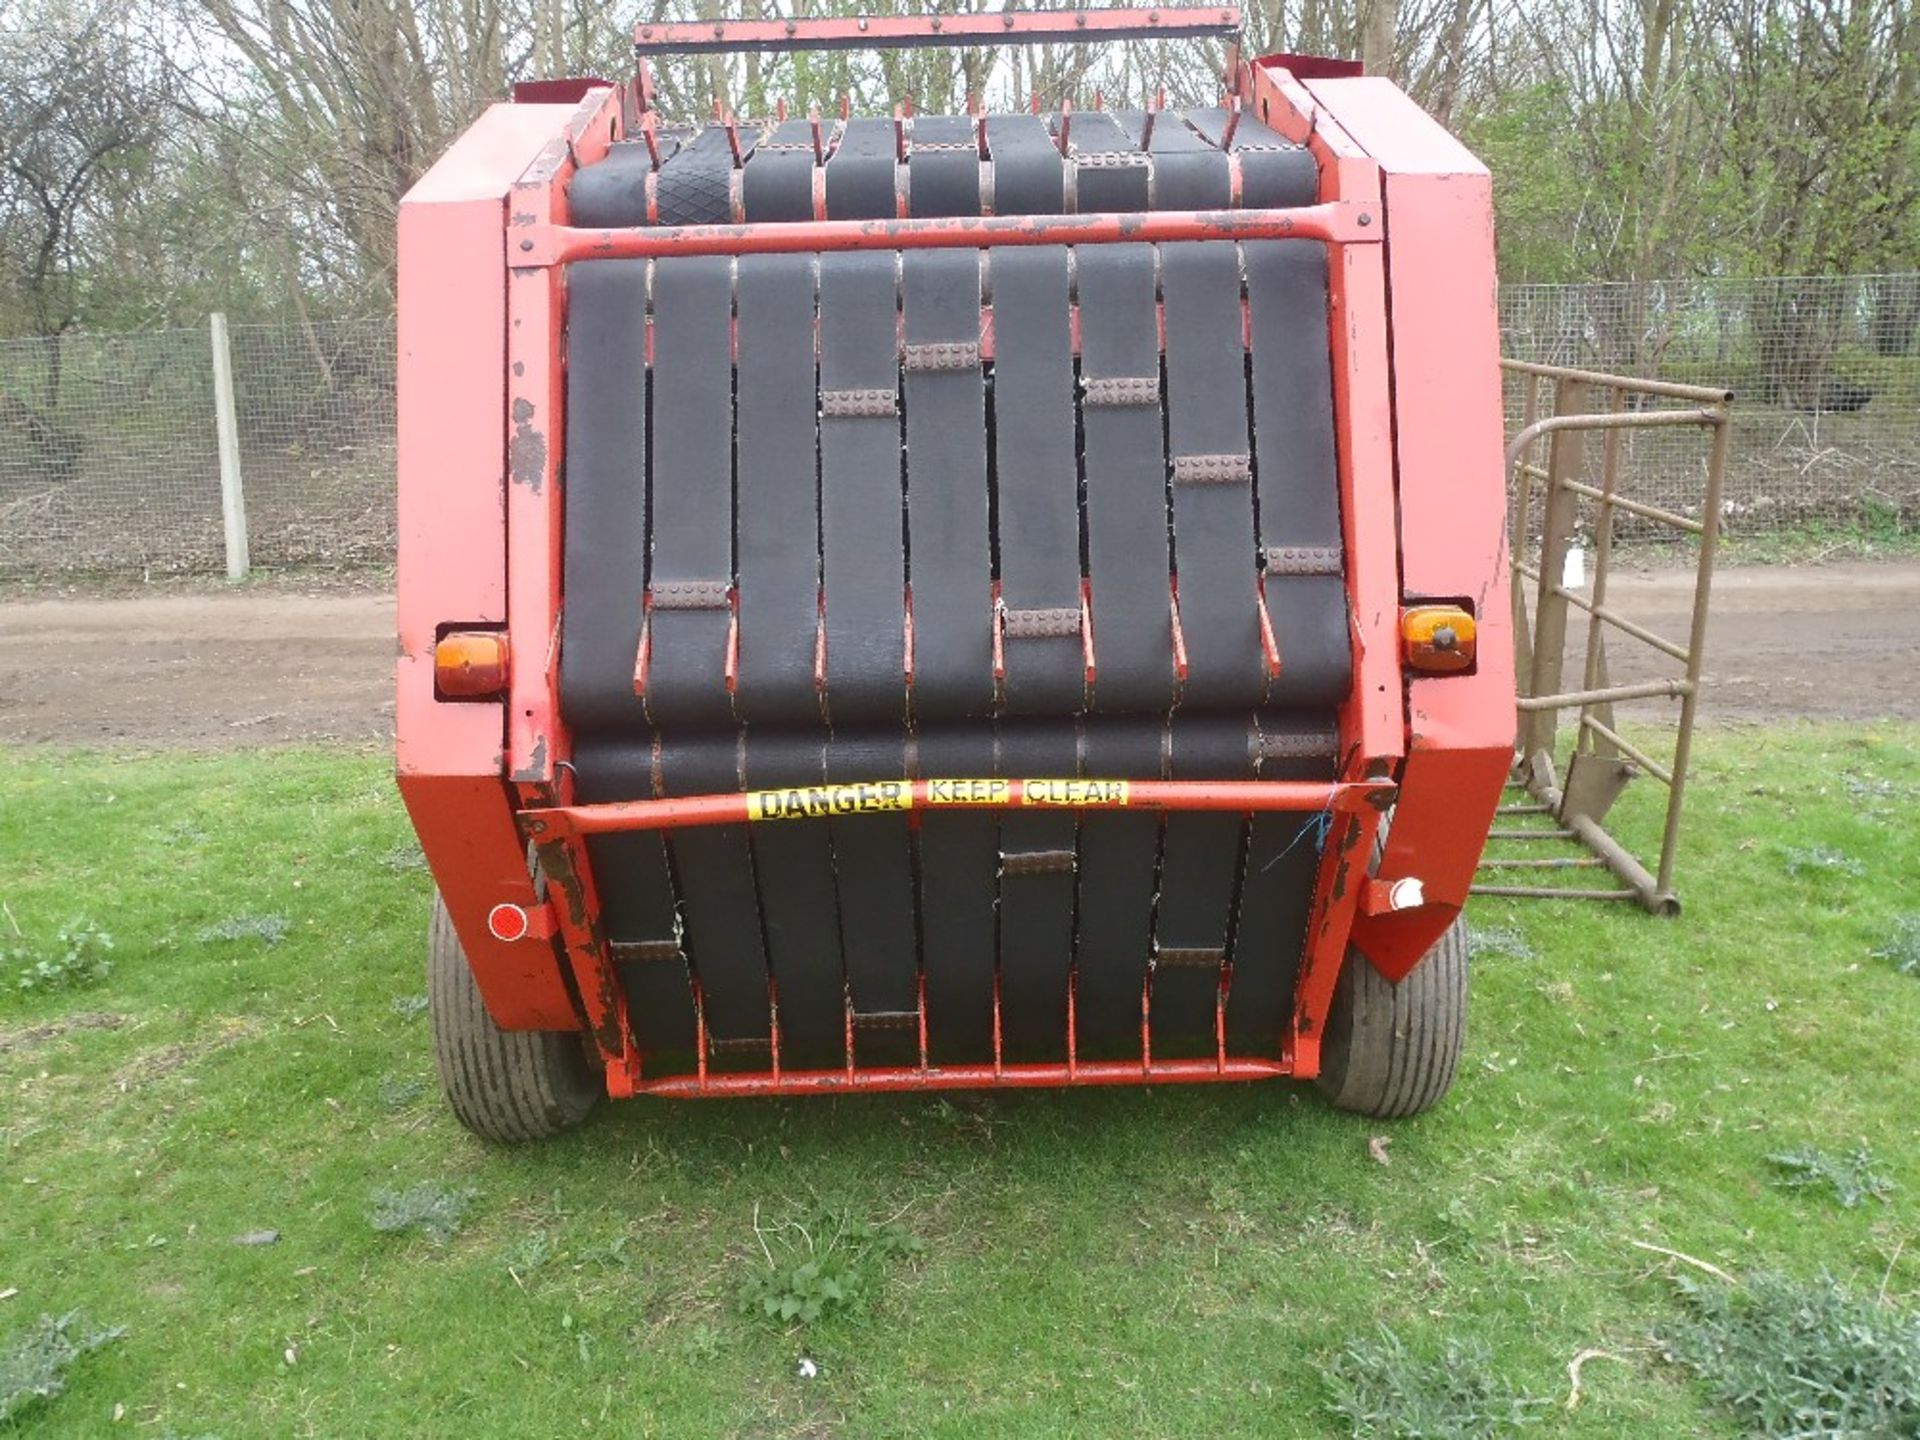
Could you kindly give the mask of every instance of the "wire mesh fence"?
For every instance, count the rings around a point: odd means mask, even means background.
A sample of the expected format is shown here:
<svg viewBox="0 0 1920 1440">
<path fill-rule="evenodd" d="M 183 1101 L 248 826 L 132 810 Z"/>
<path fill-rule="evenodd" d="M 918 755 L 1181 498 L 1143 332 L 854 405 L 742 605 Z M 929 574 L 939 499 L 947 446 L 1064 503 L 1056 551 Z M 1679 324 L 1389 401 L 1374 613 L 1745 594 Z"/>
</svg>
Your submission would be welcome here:
<svg viewBox="0 0 1920 1440">
<path fill-rule="evenodd" d="M 1754 533 L 1819 524 L 1907 529 L 1920 528 L 1920 273 L 1898 275 L 1506 286 L 1500 296 L 1503 354 L 1513 359 L 1731 389 L 1737 396 L 1721 518 L 1730 534 Z M 1621 437 L 1621 494 L 1681 510 L 1700 496 L 1699 448 L 1673 432 L 1650 431 Z M 1509 430 L 1520 420 L 1526 392 L 1519 377 L 1508 377 Z"/>
<path fill-rule="evenodd" d="M 219 567 L 223 550 L 208 331 L 196 328 L 115 335 L 89 334 L 0 342 L 0 571 L 60 571 L 171 572 Z"/>
<path fill-rule="evenodd" d="M 392 317 L 299 326 L 239 325 L 231 327 L 231 350 L 251 558 L 255 565 L 346 565 L 390 562 L 395 546 L 395 337 Z"/>
<path fill-rule="evenodd" d="M 0 341 L 0 575 L 113 574 L 161 575 L 221 570 L 226 555 L 210 330 L 197 328 Z M 235 325 L 229 328 L 240 471 L 251 559 L 257 568 L 386 564 L 394 552 L 394 335 L 391 317 L 290 325 Z"/>
<path fill-rule="evenodd" d="M 1499 298 L 1504 352 L 1511 358 L 1730 388 L 1739 393 L 1722 518 L 1736 535 L 1814 524 L 1920 527 L 1920 272 L 1900 275 L 1504 287 Z M 210 331 L 196 328 L 0 341 L 0 575 L 155 574 L 220 571 L 225 556 Z M 249 549 L 255 567 L 380 565 L 393 558 L 394 331 L 391 317 L 231 327 L 229 334 Z M 1668 432 L 1648 431 L 1622 437 L 1621 494 L 1674 509 L 1698 502 L 1700 450 Z M 1524 387 L 1508 383 L 1509 429 L 1519 424 Z"/>
</svg>

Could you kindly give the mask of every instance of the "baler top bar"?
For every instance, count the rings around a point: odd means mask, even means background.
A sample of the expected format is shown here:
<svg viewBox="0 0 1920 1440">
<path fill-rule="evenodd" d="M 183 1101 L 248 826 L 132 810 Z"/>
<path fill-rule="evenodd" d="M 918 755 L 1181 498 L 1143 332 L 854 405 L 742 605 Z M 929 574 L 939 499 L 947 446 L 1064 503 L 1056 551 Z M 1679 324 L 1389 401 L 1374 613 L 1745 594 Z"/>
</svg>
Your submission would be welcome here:
<svg viewBox="0 0 1920 1440">
<path fill-rule="evenodd" d="M 646 23 L 635 28 L 635 52 L 641 57 L 658 55 L 954 47 L 1003 43 L 1032 44 L 1175 38 L 1231 38 L 1241 31 L 1241 11 L 1236 7 L 1087 10 L 939 16 L 886 16 L 791 20 Z"/>
</svg>

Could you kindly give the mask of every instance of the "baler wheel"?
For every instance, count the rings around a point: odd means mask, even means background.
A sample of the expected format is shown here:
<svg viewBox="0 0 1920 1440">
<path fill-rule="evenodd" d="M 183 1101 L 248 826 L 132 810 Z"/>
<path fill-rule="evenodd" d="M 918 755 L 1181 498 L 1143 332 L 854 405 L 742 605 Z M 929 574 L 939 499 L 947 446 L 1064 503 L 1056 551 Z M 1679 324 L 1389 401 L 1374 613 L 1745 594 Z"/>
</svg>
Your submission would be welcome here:
<svg viewBox="0 0 1920 1440">
<path fill-rule="evenodd" d="M 428 1001 L 437 1070 L 448 1102 L 461 1123 L 485 1140 L 516 1142 L 548 1138 L 581 1122 L 604 1091 L 589 1065 L 579 1035 L 569 1032 L 511 1032 L 500 1029 L 489 1015 L 442 898 L 436 890 L 428 935 Z"/>
<path fill-rule="evenodd" d="M 1379 1118 L 1402 1118 L 1422 1113 L 1437 1103 L 1452 1085 L 1463 1045 L 1468 991 L 1468 946 L 1464 917 L 1457 917 L 1416 968 L 1397 985 L 1388 982 L 1361 953 L 1351 952 L 1340 976 L 1323 1039 L 1322 1068 L 1316 1083 L 1336 1108 Z"/>
</svg>

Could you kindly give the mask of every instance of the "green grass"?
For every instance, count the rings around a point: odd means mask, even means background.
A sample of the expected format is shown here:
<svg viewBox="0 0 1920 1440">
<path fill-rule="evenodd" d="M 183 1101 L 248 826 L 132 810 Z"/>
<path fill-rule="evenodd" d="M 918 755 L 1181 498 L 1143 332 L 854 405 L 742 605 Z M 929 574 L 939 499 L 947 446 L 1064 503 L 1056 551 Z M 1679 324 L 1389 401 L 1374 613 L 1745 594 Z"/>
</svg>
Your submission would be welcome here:
<svg viewBox="0 0 1920 1440">
<path fill-rule="evenodd" d="M 23 1434 L 185 1436 L 1339 1436 L 1377 1405 L 1441 1406 L 1438 1433 L 1501 1433 L 1474 1405 L 1523 1409 L 1528 1436 L 1737 1435 L 1740 1422 L 1662 1344 L 1690 1315 L 1674 1281 L 1696 1268 L 1635 1244 L 1666 1247 L 1739 1276 L 1834 1277 L 1858 1303 L 1910 1315 L 1920 1292 L 1919 983 L 1887 957 L 1920 875 L 1920 729 L 1722 731 L 1703 738 L 1681 876 L 1686 918 L 1662 923 L 1619 906 L 1484 904 L 1469 1052 L 1455 1093 L 1435 1114 L 1390 1128 L 1329 1112 L 1304 1086 L 611 1106 L 563 1141 L 514 1151 L 483 1147 L 453 1124 L 434 1093 L 420 970 L 428 893 L 381 755 L 297 753 L 137 760 L 16 752 L 0 800 L 0 932 L 29 946 L 85 921 L 115 937 L 111 976 L 83 990 L 0 994 L 0 1354 L 47 1314 L 126 1334 L 65 1366 L 66 1392 L 21 1413 Z M 1803 1150 L 1870 1154 L 1888 1198 L 1848 1208 L 1820 1189 L 1784 1187 L 1769 1157 Z M 766 1296 L 822 1296 L 841 1289 L 806 1327 L 766 1317 Z M 1657 796 L 1630 792 L 1619 815 L 1631 839 L 1652 833 Z M 1580 1405 L 1566 1410 L 1569 1362 L 1586 1350 Z M 1860 867 L 1788 864 L 1815 847 Z M 1458 1355 L 1485 1357 L 1481 1379 L 1448 1370 Z M 1369 1155 L 1369 1138 L 1391 1129 L 1390 1165 Z"/>
<path fill-rule="evenodd" d="M 1910 561 L 1920 557 L 1920 524 L 1880 508 L 1853 520 L 1808 520 L 1800 523 L 1747 530 L 1735 521 L 1722 531 L 1716 551 L 1717 566 L 1801 566 L 1853 560 Z M 1616 542 L 1614 563 L 1624 567 L 1691 568 L 1697 564 L 1698 545 L 1693 538 L 1669 532 L 1658 539 L 1634 537 Z"/>
</svg>

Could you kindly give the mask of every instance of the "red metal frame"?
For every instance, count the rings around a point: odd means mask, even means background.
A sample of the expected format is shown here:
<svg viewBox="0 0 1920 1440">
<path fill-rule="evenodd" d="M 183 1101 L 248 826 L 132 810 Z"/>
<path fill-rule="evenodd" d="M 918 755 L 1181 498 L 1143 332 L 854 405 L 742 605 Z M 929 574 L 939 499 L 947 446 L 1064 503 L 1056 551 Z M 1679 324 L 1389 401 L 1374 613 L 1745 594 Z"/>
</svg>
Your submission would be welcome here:
<svg viewBox="0 0 1920 1440">
<path fill-rule="evenodd" d="M 1505 770 L 1513 716 L 1500 557 L 1499 418 L 1484 172 L 1384 81 L 1302 80 L 1269 61 L 1235 64 L 1234 101 L 1313 151 L 1322 172 L 1318 204 L 1291 210 L 973 218 L 589 231 L 568 225 L 567 182 L 625 132 L 620 92 L 596 88 L 576 105 L 495 107 L 402 206 L 401 785 L 492 1014 L 506 1028 L 585 1028 L 605 1062 L 610 1092 L 680 1095 L 1229 1080 L 1318 1073 L 1321 1033 L 1351 940 L 1393 979 L 1412 968 L 1463 898 Z M 569 738 L 557 702 L 565 265 L 619 256 L 1280 238 L 1328 242 L 1340 492 L 1350 595 L 1355 686 L 1340 711 L 1341 758 L 1334 783 L 1131 781 L 1128 803 L 1144 809 L 1327 812 L 1330 827 L 1314 890 L 1291 1030 L 1273 1056 L 1227 1054 L 1224 976 L 1212 1059 L 1154 1059 L 1145 992 L 1139 1060 L 1086 1062 L 1075 1055 L 1072 992 L 1064 1063 L 1007 1064 L 996 1049 L 991 1065 L 928 1065 L 922 1012 L 919 1065 L 859 1066 L 850 1016 L 846 1067 L 825 1072 L 782 1068 L 775 993 L 770 1068 L 746 1074 L 710 1070 L 704 1023 L 694 1075 L 645 1074 L 599 915 L 584 837 L 613 830 L 750 821 L 751 797 L 737 794 L 595 806 L 573 804 Z M 925 43 L 928 21 L 876 20 L 643 27 L 641 51 L 692 48 L 804 48 L 793 41 Z M 1398 654 L 1399 610 L 1412 599 L 1467 601 L 1481 620 L 1483 662 L 1473 676 L 1403 680 Z M 446 705 L 431 699 L 431 641 L 447 628 L 506 624 L 516 661 L 506 704 Z M 1119 11 L 945 18 L 944 36 L 1038 39 L 1117 35 L 1140 18 Z M 502 943 L 486 929 L 487 911 L 505 902 L 532 915 L 525 939 Z M 1428 903 L 1412 911 L 1391 911 L 1391 880 L 1420 877 Z M 1367 867 L 1388 801 L 1400 800 L 1377 884 Z M 929 804 L 928 781 L 895 782 L 911 812 Z M 530 840 L 551 894 L 535 897 L 526 859 Z M 1017 780 L 992 805 L 1031 803 Z"/>
<path fill-rule="evenodd" d="M 634 48 L 639 55 L 806 51 L 824 49 L 918 49 L 1005 44 L 1082 43 L 1137 39 L 1232 37 L 1241 29 L 1239 7 L 1173 7 L 1160 9 L 1083 9 L 918 16 L 873 16 L 755 21 L 730 20 L 640 24 L 635 29 Z"/>
</svg>

